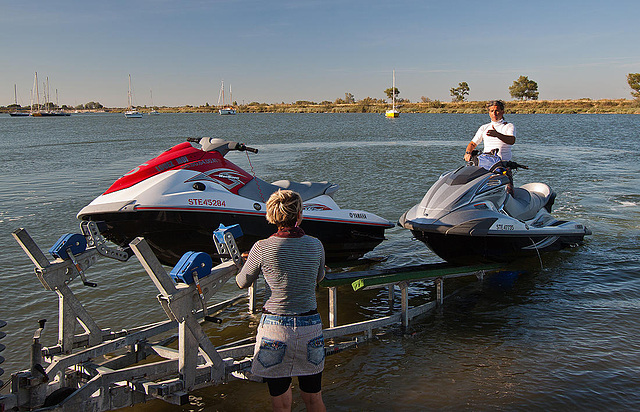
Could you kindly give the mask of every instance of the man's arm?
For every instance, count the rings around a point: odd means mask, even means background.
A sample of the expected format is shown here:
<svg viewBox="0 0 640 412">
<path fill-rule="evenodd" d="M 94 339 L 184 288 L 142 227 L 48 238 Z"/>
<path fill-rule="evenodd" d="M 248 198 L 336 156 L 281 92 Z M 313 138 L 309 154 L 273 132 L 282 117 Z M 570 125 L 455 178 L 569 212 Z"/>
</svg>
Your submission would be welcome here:
<svg viewBox="0 0 640 412">
<path fill-rule="evenodd" d="M 472 141 L 470 141 L 467 147 L 465 152 L 464 159 L 466 161 L 470 161 L 471 157 L 471 152 L 478 146 Z"/>
<path fill-rule="evenodd" d="M 515 143 L 515 137 L 516 136 L 503 134 L 497 131 L 496 131 L 494 127 L 493 127 L 486 131 L 487 136 L 495 137 L 507 144 L 512 145 Z"/>
</svg>

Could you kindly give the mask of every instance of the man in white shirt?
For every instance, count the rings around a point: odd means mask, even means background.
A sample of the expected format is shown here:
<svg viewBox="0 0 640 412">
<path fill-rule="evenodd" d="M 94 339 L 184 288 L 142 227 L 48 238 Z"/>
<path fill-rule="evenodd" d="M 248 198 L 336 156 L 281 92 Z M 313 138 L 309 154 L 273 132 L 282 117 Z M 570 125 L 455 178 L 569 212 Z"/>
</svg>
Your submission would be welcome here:
<svg viewBox="0 0 640 412">
<path fill-rule="evenodd" d="M 471 160 L 471 153 L 480 143 L 484 141 L 484 152 L 490 152 L 494 149 L 498 149 L 498 155 L 503 161 L 508 161 L 512 158 L 511 147 L 515 142 L 515 126 L 503 119 L 504 111 L 504 102 L 497 100 L 489 102 L 488 106 L 491 122 L 480 127 L 472 140 L 468 144 L 464 157 L 465 162 Z"/>
</svg>

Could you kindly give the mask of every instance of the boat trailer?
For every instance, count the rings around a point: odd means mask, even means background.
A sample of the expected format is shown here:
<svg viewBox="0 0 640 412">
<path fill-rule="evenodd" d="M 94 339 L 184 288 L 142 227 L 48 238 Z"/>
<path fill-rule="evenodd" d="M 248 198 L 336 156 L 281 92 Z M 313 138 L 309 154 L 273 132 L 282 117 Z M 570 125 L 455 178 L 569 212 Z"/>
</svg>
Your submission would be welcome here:
<svg viewBox="0 0 640 412">
<path fill-rule="evenodd" d="M 13 373 L 7 385 L 9 393 L 0 392 L 0 411 L 20 410 L 91 411 L 98 412 L 119 409 L 157 398 L 179 406 L 187 403 L 190 391 L 227 382 L 232 378 L 262 381 L 250 373 L 256 336 L 215 347 L 201 326 L 203 322 L 221 323 L 219 319 L 210 315 L 242 301 L 248 301 L 248 312 L 256 313 L 258 297 L 256 284 L 250 286 L 248 293 L 210 305 L 208 303 L 227 281 L 236 275 L 243 263 L 234 239 L 242 234 L 239 226 L 220 227 L 212 235 L 221 262 L 214 267 L 210 255 L 194 252 L 186 253 L 169 274 L 143 238 L 136 238 L 126 250 L 110 246 L 101 235 L 95 222 L 86 221 L 81 223 L 82 234 L 66 234 L 48 251 L 55 259 L 50 261 L 24 228 L 14 231 L 12 235 L 35 265 L 35 274 L 45 289 L 55 292 L 58 297 L 58 342 L 52 346 L 43 346 L 39 339 L 47 321 L 41 319 L 30 348 L 30 369 Z M 499 270 L 497 265 L 467 266 L 461 267 L 438 263 L 424 265 L 353 272 L 328 273 L 319 286 L 329 289 L 329 327 L 324 329 L 327 356 L 355 346 L 373 337 L 374 330 L 394 325 L 408 326 L 410 320 L 442 304 L 444 297 L 444 280 L 464 276 L 475 276 L 481 281 L 486 273 Z M 168 319 L 156 323 L 118 331 L 100 327 L 68 286 L 79 276 L 84 286 L 93 287 L 94 283 L 87 280 L 85 272 L 102 257 L 126 261 L 135 254 L 159 292 L 157 298 Z M 338 325 L 338 288 L 349 284 L 354 291 L 387 287 L 391 315 L 344 325 Z M 410 307 L 408 285 L 418 281 L 431 281 L 435 284 L 436 300 Z M 393 314 L 395 288 L 400 290 L 401 310 Z M 75 334 L 78 323 L 84 332 Z"/>
</svg>

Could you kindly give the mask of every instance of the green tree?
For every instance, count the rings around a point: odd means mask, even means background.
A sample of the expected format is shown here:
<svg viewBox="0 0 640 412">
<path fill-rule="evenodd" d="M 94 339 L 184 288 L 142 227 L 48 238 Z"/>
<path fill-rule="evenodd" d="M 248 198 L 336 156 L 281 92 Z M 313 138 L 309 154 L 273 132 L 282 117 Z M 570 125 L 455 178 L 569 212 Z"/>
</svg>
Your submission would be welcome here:
<svg viewBox="0 0 640 412">
<path fill-rule="evenodd" d="M 384 92 L 389 99 L 392 99 L 395 93 L 396 100 L 400 93 L 398 89 L 399 88 L 389 88 L 384 91 Z"/>
<path fill-rule="evenodd" d="M 538 100 L 538 86 L 536 82 L 530 79 L 526 76 L 521 76 L 516 80 L 514 81 L 512 86 L 509 87 L 509 91 L 511 96 L 515 99 L 522 100 Z"/>
<path fill-rule="evenodd" d="M 355 99 L 353 94 L 351 93 L 345 93 L 345 99 L 344 99 L 347 104 L 351 104 L 355 103 Z"/>
<path fill-rule="evenodd" d="M 627 76 L 627 81 L 631 89 L 632 89 L 631 94 L 633 96 L 637 99 L 640 99 L 640 73 L 629 73 Z"/>
<path fill-rule="evenodd" d="M 85 104 L 84 107 L 86 109 L 92 110 L 93 109 L 102 109 L 103 107 L 103 105 L 98 102 L 97 102 L 92 101 Z"/>
<path fill-rule="evenodd" d="M 452 88 L 450 89 L 450 93 L 452 97 L 452 101 L 463 101 L 465 100 L 465 96 L 469 94 L 470 88 L 467 82 L 460 82 L 457 88 Z"/>
</svg>

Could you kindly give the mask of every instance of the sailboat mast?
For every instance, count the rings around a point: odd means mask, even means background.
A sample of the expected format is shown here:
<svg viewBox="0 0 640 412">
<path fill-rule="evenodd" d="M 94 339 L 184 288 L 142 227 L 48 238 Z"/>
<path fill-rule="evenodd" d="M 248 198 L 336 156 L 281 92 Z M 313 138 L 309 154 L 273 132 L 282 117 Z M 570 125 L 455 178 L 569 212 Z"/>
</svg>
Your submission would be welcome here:
<svg viewBox="0 0 640 412">
<path fill-rule="evenodd" d="M 129 73 L 128 78 L 128 107 L 130 110 L 132 106 L 131 87 L 131 77 Z"/>
<path fill-rule="evenodd" d="M 395 73 L 395 69 L 393 70 L 392 89 L 392 104 L 394 111 L 395 109 Z"/>
<path fill-rule="evenodd" d="M 224 84 L 222 80 L 221 84 L 221 88 L 219 94 L 217 105 L 220 107 L 224 106 Z"/>
<path fill-rule="evenodd" d="M 40 111 L 39 100 L 39 93 L 37 76 L 37 72 L 35 72 L 35 85 L 36 103 L 36 110 Z"/>
</svg>

